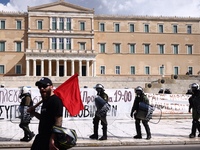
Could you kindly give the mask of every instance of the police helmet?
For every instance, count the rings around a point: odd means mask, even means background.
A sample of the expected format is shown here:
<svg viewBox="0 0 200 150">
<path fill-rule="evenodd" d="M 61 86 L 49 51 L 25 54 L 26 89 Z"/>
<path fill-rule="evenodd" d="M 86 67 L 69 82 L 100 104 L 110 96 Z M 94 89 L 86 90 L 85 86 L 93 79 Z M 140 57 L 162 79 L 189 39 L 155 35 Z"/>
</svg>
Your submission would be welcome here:
<svg viewBox="0 0 200 150">
<path fill-rule="evenodd" d="M 199 89 L 199 84 L 195 83 L 194 83 L 192 84 L 191 85 L 191 90 L 194 91 Z"/>
<path fill-rule="evenodd" d="M 28 87 L 24 86 L 23 86 L 21 87 L 20 88 L 20 94 L 25 94 L 29 93 Z"/>
<path fill-rule="evenodd" d="M 104 90 L 104 86 L 101 84 L 95 84 L 97 85 L 93 88 L 98 89 L 100 89 Z"/>
<path fill-rule="evenodd" d="M 135 93 L 137 91 L 141 91 L 143 93 L 144 92 L 142 87 L 140 86 L 139 86 L 135 88 Z"/>
<path fill-rule="evenodd" d="M 77 135 L 75 130 L 73 129 L 64 128 L 64 127 L 53 126 L 53 133 L 55 133 L 55 145 L 60 149 L 67 149 L 71 148 L 75 146 L 77 141 Z"/>
</svg>

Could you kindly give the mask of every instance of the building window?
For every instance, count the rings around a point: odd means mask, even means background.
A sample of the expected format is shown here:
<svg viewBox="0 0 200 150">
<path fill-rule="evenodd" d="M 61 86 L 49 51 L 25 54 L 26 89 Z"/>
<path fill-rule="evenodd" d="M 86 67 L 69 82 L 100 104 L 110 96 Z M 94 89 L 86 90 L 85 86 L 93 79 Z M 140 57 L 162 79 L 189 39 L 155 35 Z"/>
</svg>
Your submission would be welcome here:
<svg viewBox="0 0 200 150">
<path fill-rule="evenodd" d="M 78 49 L 82 50 L 85 50 L 86 48 L 85 43 L 81 42 L 80 44 L 79 42 L 79 46 L 80 48 Z"/>
<path fill-rule="evenodd" d="M 145 44 L 144 47 L 144 52 L 145 54 L 149 54 L 150 52 L 150 45 L 149 44 Z"/>
<path fill-rule="evenodd" d="M 131 66 L 130 71 L 131 75 L 135 75 L 135 66 Z"/>
<path fill-rule="evenodd" d="M 144 26 L 144 31 L 145 33 L 149 33 L 149 26 L 150 25 L 146 24 Z"/>
<path fill-rule="evenodd" d="M 38 20 L 37 23 L 37 28 L 38 30 L 42 30 L 42 22 L 43 24 L 42 20 Z"/>
<path fill-rule="evenodd" d="M 101 74 L 105 74 L 105 66 L 100 66 L 100 72 Z"/>
<path fill-rule="evenodd" d="M 174 67 L 174 75 L 178 75 L 179 73 L 179 68 L 178 67 Z"/>
<path fill-rule="evenodd" d="M 115 70 L 115 74 L 120 74 L 120 66 L 116 66 Z"/>
<path fill-rule="evenodd" d="M 135 52 L 135 44 L 131 44 L 129 45 L 130 53 L 134 54 Z"/>
<path fill-rule="evenodd" d="M 178 50 L 179 52 L 178 45 L 173 45 L 173 54 L 178 54 L 179 53 Z"/>
<path fill-rule="evenodd" d="M 151 67 L 147 66 L 145 68 L 145 74 L 148 75 L 150 74 L 150 68 Z"/>
<path fill-rule="evenodd" d="M 158 31 L 159 33 L 163 33 L 164 32 L 164 28 L 162 24 L 159 24 L 158 27 Z"/>
<path fill-rule="evenodd" d="M 100 23 L 99 27 L 100 27 L 99 31 L 104 32 L 105 30 L 105 23 Z"/>
<path fill-rule="evenodd" d="M 4 74 L 5 73 L 5 69 L 4 65 L 0 65 L 0 74 Z"/>
<path fill-rule="evenodd" d="M 52 19 L 52 30 L 56 30 L 57 28 L 57 19 L 58 18 L 54 17 Z"/>
<path fill-rule="evenodd" d="M 163 44 L 159 44 L 158 46 L 159 52 L 159 54 L 164 54 L 164 45 Z"/>
<path fill-rule="evenodd" d="M 173 25 L 173 33 L 178 33 L 178 26 L 177 25 Z"/>
<path fill-rule="evenodd" d="M 17 20 L 16 25 L 18 27 L 15 27 L 19 30 L 21 30 L 21 25 L 22 27 L 21 22 L 22 21 Z"/>
<path fill-rule="evenodd" d="M 59 49 L 64 49 L 64 38 L 59 38 Z"/>
<path fill-rule="evenodd" d="M 114 45 L 115 47 L 115 53 L 120 53 L 120 44 L 116 44 Z"/>
<path fill-rule="evenodd" d="M 22 50 L 22 42 L 16 42 L 16 52 L 21 52 Z"/>
<path fill-rule="evenodd" d="M 187 45 L 187 54 L 192 54 L 193 52 L 192 45 Z"/>
<path fill-rule="evenodd" d="M 135 32 L 134 25 L 135 24 L 130 24 L 130 32 Z"/>
<path fill-rule="evenodd" d="M 102 43 L 100 45 L 100 53 L 105 53 L 105 45 L 106 44 Z"/>
<path fill-rule="evenodd" d="M 66 30 L 69 31 L 71 30 L 71 18 L 67 18 L 66 26 Z"/>
<path fill-rule="evenodd" d="M 66 48 L 67 50 L 71 50 L 71 40 L 72 39 L 68 38 L 66 40 Z"/>
<path fill-rule="evenodd" d="M 120 24 L 116 23 L 115 26 L 115 32 L 120 32 Z"/>
<path fill-rule="evenodd" d="M 164 65 L 163 65 L 159 67 L 159 71 L 160 75 L 164 75 Z"/>
<path fill-rule="evenodd" d="M 64 18 L 59 18 L 59 30 L 64 30 Z"/>
<path fill-rule="evenodd" d="M 0 20 L 0 29 L 5 29 L 5 20 Z"/>
<path fill-rule="evenodd" d="M 80 22 L 80 30 L 83 31 L 85 30 L 85 22 Z"/>
<path fill-rule="evenodd" d="M 37 49 L 41 50 L 43 46 L 42 47 L 43 42 L 37 42 Z"/>
<path fill-rule="evenodd" d="M 52 38 L 52 49 L 57 49 L 57 39 L 56 38 Z"/>
<path fill-rule="evenodd" d="M 5 52 L 5 42 L 1 42 L 0 40 L 0 52 Z"/>
<path fill-rule="evenodd" d="M 187 25 L 187 33 L 190 34 L 192 33 L 192 26 L 191 25 Z"/>
<path fill-rule="evenodd" d="M 188 71 L 189 75 L 192 75 L 193 73 L 193 67 L 188 67 Z"/>
<path fill-rule="evenodd" d="M 22 72 L 22 66 L 20 65 L 16 65 L 15 68 L 15 73 L 17 74 L 21 74 Z"/>
</svg>

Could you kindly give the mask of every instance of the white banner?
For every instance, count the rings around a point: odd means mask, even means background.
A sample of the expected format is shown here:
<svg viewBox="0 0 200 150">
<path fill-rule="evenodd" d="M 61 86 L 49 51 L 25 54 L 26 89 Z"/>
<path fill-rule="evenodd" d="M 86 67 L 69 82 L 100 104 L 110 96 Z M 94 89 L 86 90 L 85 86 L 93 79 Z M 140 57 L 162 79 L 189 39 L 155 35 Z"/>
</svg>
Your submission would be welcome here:
<svg viewBox="0 0 200 150">
<path fill-rule="evenodd" d="M 123 118 L 126 119 L 130 114 L 131 109 L 133 104 L 135 95 L 134 90 L 135 89 L 107 89 L 104 91 L 108 94 L 109 98 L 109 104 L 111 105 L 111 109 L 108 113 L 107 115 L 114 118 L 119 119 Z M 146 93 L 150 101 L 150 104 L 161 109 L 162 109 L 162 113 L 186 113 L 188 112 L 189 102 L 188 104 L 188 99 L 190 95 L 180 94 L 158 94 Z M 21 100 L 17 97 L 19 97 L 19 89 L 17 88 L 0 88 L 0 119 L 7 120 L 13 120 L 18 118 L 18 107 Z M 94 114 L 96 109 L 94 105 L 94 98 L 97 92 L 93 89 L 87 88 L 81 88 L 80 91 L 81 91 L 81 95 L 84 106 L 84 110 L 80 111 L 79 115 L 78 115 L 74 117 L 70 117 L 66 109 L 64 109 L 64 118 L 75 119 L 90 119 L 94 117 Z M 35 104 L 41 100 L 41 97 L 38 89 L 36 88 L 30 88 L 30 93 L 31 93 L 34 104 Z"/>
</svg>

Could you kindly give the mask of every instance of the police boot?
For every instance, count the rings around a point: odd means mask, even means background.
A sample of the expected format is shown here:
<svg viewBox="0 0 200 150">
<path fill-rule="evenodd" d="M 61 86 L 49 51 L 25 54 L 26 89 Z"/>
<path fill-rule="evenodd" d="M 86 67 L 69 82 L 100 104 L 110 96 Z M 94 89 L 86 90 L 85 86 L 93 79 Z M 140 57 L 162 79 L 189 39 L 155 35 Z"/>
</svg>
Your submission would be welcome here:
<svg viewBox="0 0 200 150">
<path fill-rule="evenodd" d="M 141 139 L 142 138 L 141 131 L 141 127 L 139 122 L 137 120 L 135 123 L 137 135 L 136 134 L 133 138 L 137 139 Z"/>
<path fill-rule="evenodd" d="M 198 127 L 197 125 L 198 133 L 199 131 L 198 137 L 200 137 L 200 122 L 198 120 Z"/>
<path fill-rule="evenodd" d="M 100 139 L 99 137 L 99 140 L 107 140 L 107 128 L 103 128 L 103 135 Z"/>
<path fill-rule="evenodd" d="M 93 134 L 88 138 L 93 139 L 98 139 L 98 126 L 94 125 L 94 134 Z"/>
<path fill-rule="evenodd" d="M 21 141 L 26 142 L 30 141 L 29 140 L 27 133 L 26 135 L 24 131 L 24 137 L 19 140 Z"/>
<path fill-rule="evenodd" d="M 30 142 L 35 135 L 34 132 L 30 132 L 28 136 L 29 140 Z"/>
<path fill-rule="evenodd" d="M 192 126 L 191 133 L 189 136 L 189 138 L 194 138 L 196 135 L 197 121 L 193 120 L 192 122 Z"/>
<path fill-rule="evenodd" d="M 147 136 L 146 140 L 147 138 L 147 140 L 151 139 L 151 134 L 150 129 L 148 124 L 149 123 L 145 121 L 144 123 L 143 121 L 143 124 L 145 128 Z"/>
</svg>

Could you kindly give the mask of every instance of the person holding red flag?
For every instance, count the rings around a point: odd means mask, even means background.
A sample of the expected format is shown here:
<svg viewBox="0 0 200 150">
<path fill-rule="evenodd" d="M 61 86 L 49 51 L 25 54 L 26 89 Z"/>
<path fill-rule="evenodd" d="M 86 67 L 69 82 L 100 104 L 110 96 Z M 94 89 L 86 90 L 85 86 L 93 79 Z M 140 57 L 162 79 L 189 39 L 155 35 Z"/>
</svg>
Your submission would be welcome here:
<svg viewBox="0 0 200 150">
<path fill-rule="evenodd" d="M 40 80 L 35 83 L 39 90 L 42 98 L 42 102 L 41 113 L 39 114 L 40 113 L 33 111 L 35 110 L 34 108 L 38 106 L 41 102 L 40 102 L 28 110 L 31 112 L 32 116 L 33 115 L 40 120 L 39 123 L 39 129 L 34 141 L 31 147 L 31 150 L 58 150 L 57 146 L 55 144 L 55 133 L 52 132 L 53 126 L 57 126 L 60 127 L 62 126 L 63 106 L 61 99 L 56 95 L 53 92 L 53 86 L 52 82 L 49 78 L 43 77 Z"/>
</svg>

